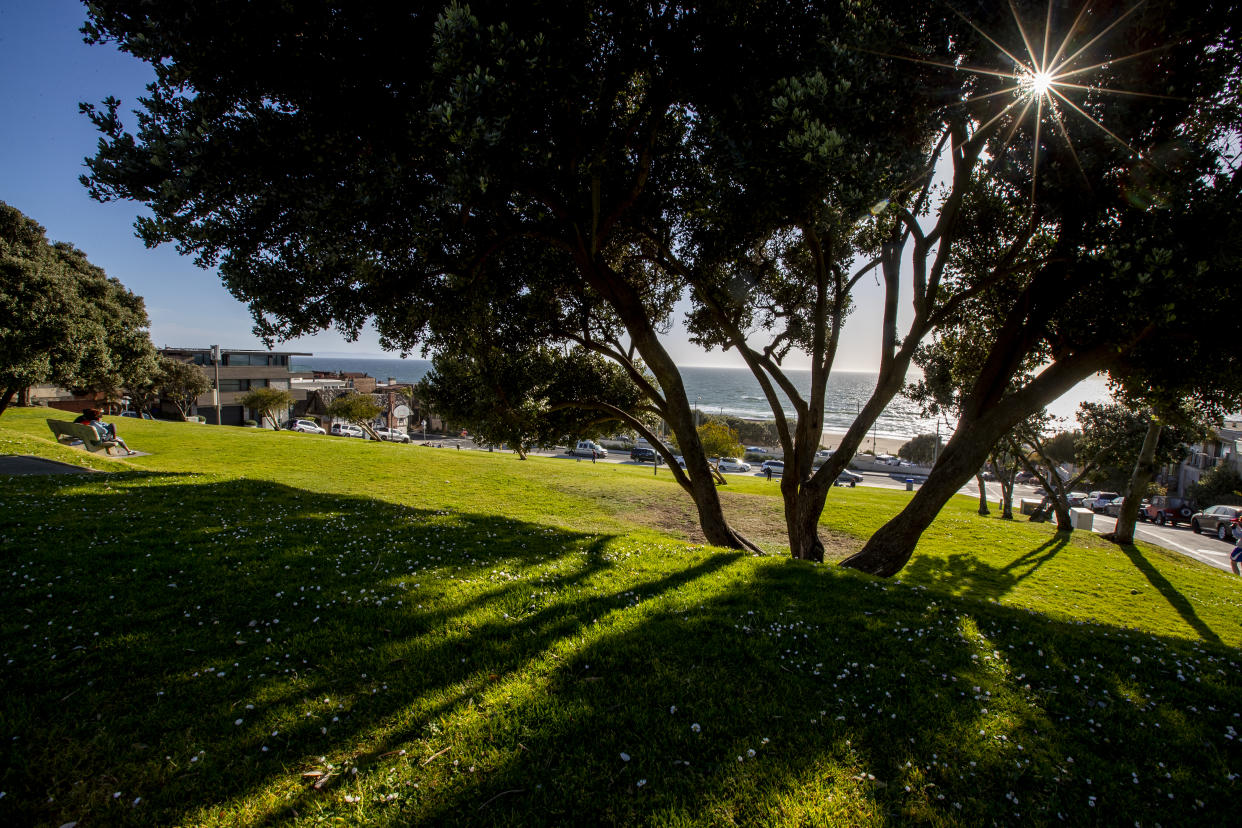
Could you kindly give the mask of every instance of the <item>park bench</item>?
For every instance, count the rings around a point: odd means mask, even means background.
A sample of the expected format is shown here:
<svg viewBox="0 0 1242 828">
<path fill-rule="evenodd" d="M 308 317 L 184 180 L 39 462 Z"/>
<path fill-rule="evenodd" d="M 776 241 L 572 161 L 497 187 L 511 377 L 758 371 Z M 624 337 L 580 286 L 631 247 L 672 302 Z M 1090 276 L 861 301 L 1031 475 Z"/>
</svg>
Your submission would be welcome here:
<svg viewBox="0 0 1242 828">
<path fill-rule="evenodd" d="M 86 451 L 95 452 L 101 451 L 112 456 L 112 450 L 119 445 L 115 440 L 100 440 L 98 434 L 93 427 L 85 424 L 53 419 L 47 419 L 47 424 L 59 442 L 70 443 L 79 439 Z"/>
</svg>

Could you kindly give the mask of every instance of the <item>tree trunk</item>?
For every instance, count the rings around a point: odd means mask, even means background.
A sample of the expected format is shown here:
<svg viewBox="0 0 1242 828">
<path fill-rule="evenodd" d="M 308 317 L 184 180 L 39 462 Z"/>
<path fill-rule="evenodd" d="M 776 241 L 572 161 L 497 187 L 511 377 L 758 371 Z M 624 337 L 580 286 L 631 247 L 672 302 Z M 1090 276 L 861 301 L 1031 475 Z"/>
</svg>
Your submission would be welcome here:
<svg viewBox="0 0 1242 828">
<path fill-rule="evenodd" d="M 978 514 L 981 516 L 989 516 L 990 510 L 987 501 L 986 482 L 981 472 L 976 475 L 979 492 L 979 503 Z"/>
<path fill-rule="evenodd" d="M 1113 533 L 1105 536 L 1116 543 L 1126 545 L 1133 543 L 1138 511 L 1143 493 L 1156 472 L 1155 454 L 1162 426 L 1154 417 L 1149 422 L 1143 445 L 1135 465 L 1125 499 Z"/>
<path fill-rule="evenodd" d="M 931 523 L 944 505 L 982 466 L 992 449 L 1005 433 L 1031 413 L 1062 394 L 1083 378 L 1108 367 L 1107 352 L 1102 349 L 1051 366 L 1019 392 L 986 408 L 973 405 L 965 410 L 953 437 L 946 446 L 927 480 L 904 509 L 876 532 L 859 552 L 843 561 L 842 565 L 888 578 L 900 571 L 909 560 L 922 533 Z"/>
<path fill-rule="evenodd" d="M 800 486 L 792 477 L 782 477 L 781 485 L 791 556 L 795 559 L 824 562 L 824 546 L 818 535 L 819 521 L 825 505 L 826 492 L 805 483 Z"/>
<path fill-rule="evenodd" d="M 0 395 L 0 416 L 5 411 L 12 401 L 14 397 L 20 389 L 15 386 L 6 386 L 2 395 Z"/>
<path fill-rule="evenodd" d="M 675 435 L 686 463 L 687 490 L 696 505 L 700 526 L 708 543 L 726 548 L 760 550 L 729 526 L 694 422 L 694 416 L 679 370 L 655 331 L 638 292 L 620 276 L 601 266 L 591 256 L 583 256 L 583 272 L 589 281 L 608 301 L 629 333 L 631 343 L 657 382 L 664 396 L 664 418 Z"/>
<path fill-rule="evenodd" d="M 1054 497 L 1052 501 L 1052 507 L 1056 519 L 1058 532 L 1070 532 L 1074 529 L 1067 500 L 1059 497 Z"/>
<path fill-rule="evenodd" d="M 1001 477 L 999 481 L 1001 486 L 1001 519 L 1006 520 L 1013 520 L 1012 502 L 1013 496 L 1013 479 L 1011 475 L 1007 477 Z"/>
</svg>

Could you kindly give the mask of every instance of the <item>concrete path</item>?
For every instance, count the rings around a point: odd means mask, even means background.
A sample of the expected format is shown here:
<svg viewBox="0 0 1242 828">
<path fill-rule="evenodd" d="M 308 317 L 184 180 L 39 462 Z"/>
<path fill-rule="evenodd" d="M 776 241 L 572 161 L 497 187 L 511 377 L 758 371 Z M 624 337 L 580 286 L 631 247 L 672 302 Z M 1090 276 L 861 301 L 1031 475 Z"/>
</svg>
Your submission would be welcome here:
<svg viewBox="0 0 1242 828">
<path fill-rule="evenodd" d="M 23 455 L 0 455 L 0 476 L 25 475 L 82 474 L 94 473 L 94 470 L 35 456 Z"/>
</svg>

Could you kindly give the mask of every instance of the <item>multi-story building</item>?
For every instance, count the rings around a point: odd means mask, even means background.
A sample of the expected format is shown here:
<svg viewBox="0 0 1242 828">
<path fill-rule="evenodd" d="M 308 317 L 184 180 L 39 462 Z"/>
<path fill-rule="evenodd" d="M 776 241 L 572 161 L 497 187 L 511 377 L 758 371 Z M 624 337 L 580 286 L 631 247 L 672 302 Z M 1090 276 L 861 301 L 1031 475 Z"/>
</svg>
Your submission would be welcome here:
<svg viewBox="0 0 1242 828">
<path fill-rule="evenodd" d="M 1176 468 L 1176 489 L 1178 493 L 1184 493 L 1208 471 L 1222 464 L 1229 465 L 1236 472 L 1242 474 L 1242 430 L 1237 427 L 1242 424 L 1235 419 L 1228 419 L 1209 439 L 1191 446 L 1189 456 Z"/>
<path fill-rule="evenodd" d="M 219 394 L 220 423 L 241 426 L 248 419 L 259 421 L 259 413 L 246 409 L 239 401 L 250 390 L 266 387 L 289 390 L 297 401 L 299 392 L 292 384 L 291 357 L 313 355 L 305 352 L 277 352 L 220 348 L 218 366 L 212 361 L 212 347 L 200 348 L 162 348 L 159 353 L 170 358 L 203 366 L 214 386 L 218 382 L 217 388 L 199 397 L 190 413 L 204 417 L 208 423 L 217 423 L 215 392 Z M 174 413 L 169 405 L 164 411 Z M 282 422 L 289 416 L 286 411 Z M 305 398 L 304 389 L 300 397 Z"/>
</svg>

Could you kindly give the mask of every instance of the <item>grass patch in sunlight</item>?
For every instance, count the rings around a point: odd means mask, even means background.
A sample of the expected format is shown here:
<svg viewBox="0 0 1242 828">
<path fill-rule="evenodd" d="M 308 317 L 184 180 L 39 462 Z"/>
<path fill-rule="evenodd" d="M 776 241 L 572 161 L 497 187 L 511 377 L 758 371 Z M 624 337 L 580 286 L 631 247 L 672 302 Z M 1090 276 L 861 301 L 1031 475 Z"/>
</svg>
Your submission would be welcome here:
<svg viewBox="0 0 1242 828">
<path fill-rule="evenodd" d="M 706 548 L 629 522 L 657 485 L 641 469 L 398 446 L 182 424 L 124 422 L 123 437 L 154 455 L 111 466 L 144 472 L 1 480 L 0 543 L 7 582 L 0 620 L 5 676 L 0 811 L 2 824 L 319 824 L 805 823 L 840 824 L 1080 822 L 1228 823 L 1242 758 L 1237 740 L 1242 588 L 1225 574 L 1142 547 L 1128 552 L 1077 532 L 1063 544 L 1048 526 L 978 518 L 965 498 L 946 509 L 899 580 L 883 582 L 844 570 Z M 898 510 L 909 493 L 863 488 L 833 491 L 824 523 L 841 537 L 860 539 Z M 42 439 L 27 411 L 5 413 L 0 439 L 28 447 Z M 776 486 L 742 478 L 728 488 L 758 513 L 769 506 Z"/>
</svg>

